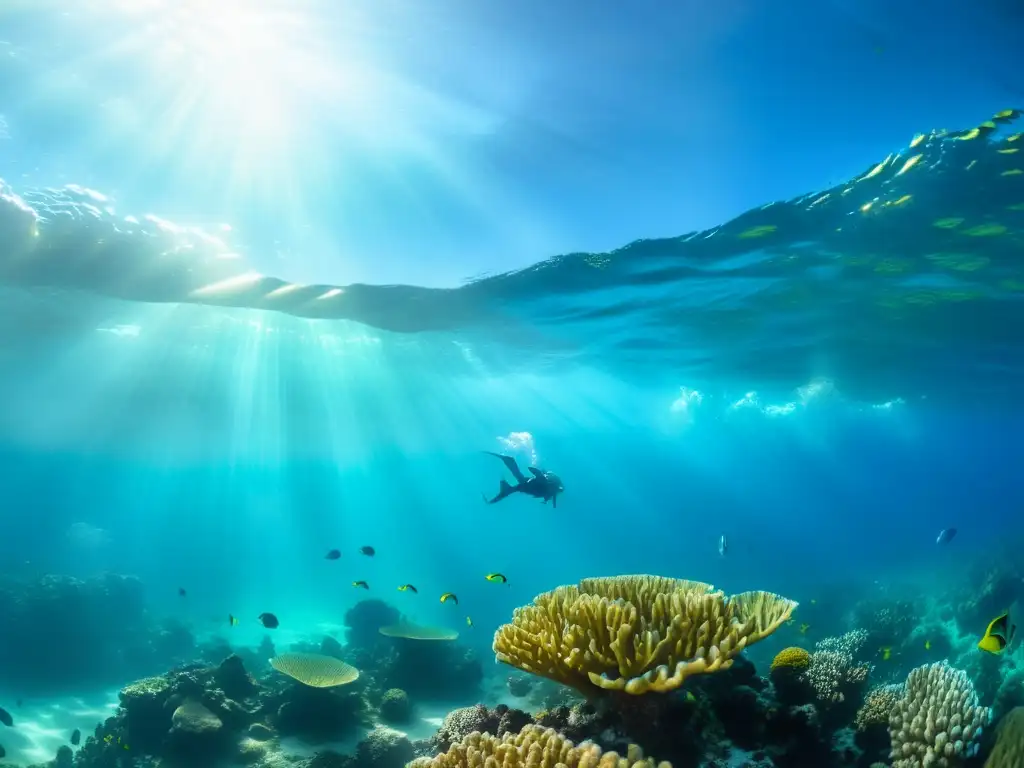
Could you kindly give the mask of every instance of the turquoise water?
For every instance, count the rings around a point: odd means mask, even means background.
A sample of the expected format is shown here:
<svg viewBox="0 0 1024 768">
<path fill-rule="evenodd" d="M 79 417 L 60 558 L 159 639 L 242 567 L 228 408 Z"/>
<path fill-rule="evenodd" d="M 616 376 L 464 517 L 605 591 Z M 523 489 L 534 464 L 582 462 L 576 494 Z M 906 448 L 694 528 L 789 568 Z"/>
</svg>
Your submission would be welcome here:
<svg viewBox="0 0 1024 768">
<path fill-rule="evenodd" d="M 452 707 L 510 701 L 507 667 L 494 663 L 493 633 L 537 594 L 591 576 L 649 573 L 707 581 L 729 593 L 767 589 L 801 602 L 796 619 L 749 653 L 761 673 L 782 646 L 811 644 L 850 629 L 871 600 L 908 600 L 921 619 L 893 660 L 871 645 L 872 681 L 901 681 L 915 664 L 949 658 L 983 677 L 975 642 L 1019 581 L 1022 345 L 1024 273 L 1024 140 L 1020 113 L 992 103 L 973 125 L 922 131 L 838 183 L 763 205 L 699 231 L 636 240 L 604 253 L 566 253 L 510 270 L 493 260 L 463 285 L 334 284 L 249 227 L 199 216 L 149 214 L 145 196 L 107 189 L 77 154 L 44 184 L 18 163 L 37 156 L 33 137 L 0 120 L 0 610 L 10 628 L 0 638 L 0 702 L 18 724 L 0 733 L 8 758 L 20 764 L 48 760 L 76 726 L 86 734 L 113 710 L 120 687 L 187 661 L 217 662 L 232 650 L 258 665 L 268 636 L 278 651 L 332 637 L 345 642 L 345 613 L 365 599 L 383 599 L 415 623 L 456 631 L 485 674 L 477 690 L 424 694 L 410 736 L 428 737 Z M 486 506 L 508 472 L 490 451 L 557 473 L 566 484 L 556 508 L 520 494 Z M 949 546 L 935 544 L 940 529 L 959 529 Z M 275 613 L 281 626 L 268 631 L 256 617 Z M 1004 658 L 1002 680 L 1018 667 Z M 291 743 L 295 755 L 316 747 Z"/>
<path fill-rule="evenodd" d="M 4 377 L 4 564 L 12 584 L 54 572 L 82 578 L 109 571 L 138 576 L 150 620 L 174 620 L 204 641 L 254 649 L 267 632 L 255 618 L 267 610 L 279 617 L 275 647 L 344 634 L 343 613 L 365 597 L 384 599 L 416 623 L 455 629 L 485 664 L 500 701 L 506 670 L 490 666 L 492 632 L 537 593 L 589 576 L 648 572 L 703 579 L 730 592 L 765 588 L 800 600 L 813 628 L 806 636 L 790 626 L 752 654 L 763 663 L 782 643 L 828 636 L 854 601 L 835 606 L 836 596 L 902 593 L 958 594 L 997 541 L 1020 535 L 1005 516 L 1021 493 L 1008 432 L 1019 419 L 1011 395 L 1017 368 L 1005 351 L 1013 332 L 1019 207 L 1012 189 L 1012 128 L 965 140 L 971 134 L 933 135 L 846 185 L 752 212 L 711 231 L 668 241 L 644 241 L 610 254 L 568 256 L 449 291 L 395 287 L 297 288 L 279 311 L 267 309 L 283 284 L 268 277 L 198 295 L 195 286 L 231 283 L 211 244 L 176 252 L 171 245 L 196 235 L 124 219 L 84 203 L 88 191 L 8 192 L 5 199 L 6 259 Z M 520 495 L 486 506 L 506 470 L 487 450 L 558 472 L 567 487 L 556 508 Z M 936 547 L 937 530 L 953 525 L 961 531 L 953 547 Z M 681 341 L 692 333 L 721 355 L 700 355 Z M 68 687 L 124 684 L 105 672 Z M 860 372 L 849 377 L 795 377 L 800 372 Z M 6 699 L 34 685 L 14 675 Z M 996 191 L 982 198 L 967 193 L 967 181 Z M 118 620 L 117 604 L 92 632 Z M 492 571 L 508 576 L 507 586 L 484 579 Z M 457 592 L 459 605 L 438 601 L 444 592 Z M 919 170 L 898 174 L 917 155 Z M 40 691 L 61 694 L 51 679 Z"/>
</svg>

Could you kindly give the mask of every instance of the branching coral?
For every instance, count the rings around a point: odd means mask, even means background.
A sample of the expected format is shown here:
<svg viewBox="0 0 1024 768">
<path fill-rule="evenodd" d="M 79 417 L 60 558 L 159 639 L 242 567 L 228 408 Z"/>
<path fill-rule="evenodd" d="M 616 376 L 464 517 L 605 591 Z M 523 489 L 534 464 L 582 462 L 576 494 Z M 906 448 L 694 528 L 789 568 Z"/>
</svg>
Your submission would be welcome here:
<svg viewBox="0 0 1024 768">
<path fill-rule="evenodd" d="M 863 704 L 856 714 L 855 724 L 858 731 L 864 731 L 874 726 L 888 726 L 892 713 L 904 694 L 905 688 L 903 684 L 894 684 L 890 685 L 877 686 L 869 691 Z"/>
<path fill-rule="evenodd" d="M 952 768 L 962 765 L 964 759 L 974 754 L 977 748 L 975 741 L 991 717 L 989 708 L 980 706 L 973 685 L 965 672 L 953 668 L 944 661 L 914 669 L 907 678 L 905 694 L 894 708 L 890 718 L 893 768 Z"/>
<path fill-rule="evenodd" d="M 790 617 L 797 603 L 769 592 L 748 592 L 729 597 L 705 583 L 644 575 L 586 579 L 577 586 L 563 586 L 535 598 L 532 605 L 516 609 L 512 622 L 497 629 L 492 646 L 499 661 L 584 691 L 593 687 L 635 694 L 670 691 L 681 686 L 687 677 L 728 668 L 743 649 L 769 635 Z"/>
<path fill-rule="evenodd" d="M 672 768 L 668 762 L 659 763 L 644 758 L 640 749 L 631 745 L 624 758 L 613 752 L 605 753 L 593 743 L 585 742 L 577 746 L 554 730 L 528 724 L 517 734 L 507 734 L 500 738 L 477 732 L 471 733 L 459 743 L 453 744 L 447 752 L 434 758 L 420 758 L 409 764 L 409 768 L 481 768 L 492 766 L 508 768 Z"/>
<path fill-rule="evenodd" d="M 815 650 L 810 656 L 810 662 L 803 678 L 810 684 L 819 702 L 826 704 L 844 702 L 850 690 L 864 684 L 870 671 L 870 666 L 855 662 L 855 656 L 867 638 L 867 633 L 862 630 L 855 630 L 842 636 L 824 639 L 816 644 Z"/>
</svg>

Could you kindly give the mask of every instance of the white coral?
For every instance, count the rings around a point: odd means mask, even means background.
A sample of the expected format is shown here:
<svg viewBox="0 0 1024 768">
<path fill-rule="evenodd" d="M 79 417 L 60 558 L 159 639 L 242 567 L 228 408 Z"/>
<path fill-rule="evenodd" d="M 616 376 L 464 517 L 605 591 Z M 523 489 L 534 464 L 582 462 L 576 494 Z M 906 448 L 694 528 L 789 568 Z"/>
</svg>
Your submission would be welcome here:
<svg viewBox="0 0 1024 768">
<path fill-rule="evenodd" d="M 953 668 L 944 661 L 914 669 L 907 678 L 904 695 L 896 705 L 890 717 L 893 768 L 957 768 L 978 749 L 975 740 L 991 719 L 991 709 L 980 706 L 972 683 L 965 672 Z"/>
</svg>

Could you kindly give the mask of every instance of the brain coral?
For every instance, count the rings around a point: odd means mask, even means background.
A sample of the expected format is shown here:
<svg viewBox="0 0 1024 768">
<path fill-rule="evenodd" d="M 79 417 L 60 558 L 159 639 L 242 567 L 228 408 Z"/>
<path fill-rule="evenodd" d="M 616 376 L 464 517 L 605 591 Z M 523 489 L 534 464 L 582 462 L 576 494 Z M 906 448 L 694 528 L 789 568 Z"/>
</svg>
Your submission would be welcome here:
<svg viewBox="0 0 1024 768">
<path fill-rule="evenodd" d="M 904 695 L 893 709 L 890 719 L 893 768 L 954 768 L 963 764 L 964 760 L 975 753 L 977 748 L 975 741 L 990 718 L 990 710 L 979 705 L 973 685 L 965 672 L 953 668 L 944 661 L 914 669 L 907 678 Z"/>
<path fill-rule="evenodd" d="M 523 670 L 584 691 L 595 687 L 635 694 L 670 691 L 681 686 L 687 677 L 728 668 L 743 649 L 771 634 L 790 617 L 797 603 L 769 592 L 747 592 L 729 597 L 705 583 L 645 575 L 585 579 L 577 586 L 563 586 L 537 596 L 531 605 L 516 609 L 511 622 L 497 629 L 493 645 L 497 660 Z"/>
<path fill-rule="evenodd" d="M 587 742 L 577 746 L 553 730 L 527 724 L 519 734 L 509 733 L 500 738 L 477 732 L 471 733 L 460 742 L 452 745 L 447 752 L 434 758 L 420 758 L 409 764 L 409 768 L 484 768 L 490 766 L 505 768 L 672 768 L 670 763 L 644 759 L 639 748 L 631 745 L 626 756 L 621 758 L 616 752 L 604 753 L 597 745 Z"/>
<path fill-rule="evenodd" d="M 809 666 L 811 658 L 809 652 L 802 648 L 796 647 L 789 647 L 780 651 L 774 658 L 771 665 L 771 671 L 775 671 L 776 669 L 801 670 L 805 669 Z"/>
</svg>

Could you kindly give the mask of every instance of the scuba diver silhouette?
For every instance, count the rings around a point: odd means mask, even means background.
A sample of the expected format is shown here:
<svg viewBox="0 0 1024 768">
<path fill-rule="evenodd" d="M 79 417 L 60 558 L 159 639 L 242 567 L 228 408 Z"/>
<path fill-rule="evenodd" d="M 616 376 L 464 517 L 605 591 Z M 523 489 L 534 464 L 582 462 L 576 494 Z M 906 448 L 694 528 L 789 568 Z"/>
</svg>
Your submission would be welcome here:
<svg viewBox="0 0 1024 768">
<path fill-rule="evenodd" d="M 499 491 L 496 496 L 490 499 L 484 497 L 484 501 L 489 504 L 494 504 L 515 493 L 521 493 L 543 500 L 545 504 L 550 500 L 553 507 L 557 507 L 557 496 L 564 491 L 564 487 L 559 477 L 553 473 L 545 471 L 536 467 L 527 467 L 532 477 L 526 477 L 519 468 L 516 460 L 512 457 L 488 451 L 484 452 L 499 458 L 505 465 L 516 481 L 516 485 L 511 485 L 503 479 L 500 482 Z"/>
</svg>

